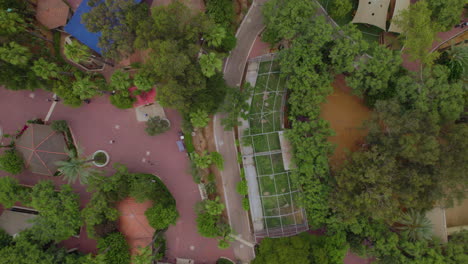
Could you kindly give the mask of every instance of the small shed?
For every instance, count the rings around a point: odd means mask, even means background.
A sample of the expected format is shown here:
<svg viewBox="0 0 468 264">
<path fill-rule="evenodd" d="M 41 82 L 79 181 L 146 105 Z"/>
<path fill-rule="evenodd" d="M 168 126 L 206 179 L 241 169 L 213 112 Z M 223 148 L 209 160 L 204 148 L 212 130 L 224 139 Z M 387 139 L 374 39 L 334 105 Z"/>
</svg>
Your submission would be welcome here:
<svg viewBox="0 0 468 264">
<path fill-rule="evenodd" d="M 34 173 L 53 176 L 59 167 L 56 164 L 57 161 L 63 161 L 68 159 L 69 157 L 66 151 L 66 144 L 64 136 L 61 132 L 54 131 L 50 126 L 39 124 L 30 124 L 27 128 L 17 140 L 15 145 L 17 150 L 21 153 L 25 161 L 25 167 Z"/>
<path fill-rule="evenodd" d="M 63 26 L 67 23 L 69 12 L 69 8 L 67 4 L 62 0 L 42 0 L 37 2 L 36 15 L 36 19 L 42 24 L 48 28 L 51 29 L 57 28 Z"/>
</svg>

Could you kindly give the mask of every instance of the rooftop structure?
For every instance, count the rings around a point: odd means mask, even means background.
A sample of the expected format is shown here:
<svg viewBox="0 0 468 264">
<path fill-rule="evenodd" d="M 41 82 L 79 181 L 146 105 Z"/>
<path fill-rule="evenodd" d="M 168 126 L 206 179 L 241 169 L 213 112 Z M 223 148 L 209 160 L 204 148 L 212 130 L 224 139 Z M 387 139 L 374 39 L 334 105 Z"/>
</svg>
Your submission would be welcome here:
<svg viewBox="0 0 468 264">
<path fill-rule="evenodd" d="M 69 8 L 63 0 L 42 0 L 37 2 L 36 15 L 36 19 L 42 24 L 48 28 L 53 29 L 65 25 L 67 21 L 69 12 Z"/>
</svg>

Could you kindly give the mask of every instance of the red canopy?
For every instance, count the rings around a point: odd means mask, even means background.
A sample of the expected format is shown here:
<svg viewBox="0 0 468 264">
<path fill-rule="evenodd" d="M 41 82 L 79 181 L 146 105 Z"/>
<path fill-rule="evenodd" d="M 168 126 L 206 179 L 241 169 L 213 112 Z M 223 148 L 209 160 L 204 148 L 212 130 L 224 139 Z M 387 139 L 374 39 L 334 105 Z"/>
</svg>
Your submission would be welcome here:
<svg viewBox="0 0 468 264">
<path fill-rule="evenodd" d="M 154 101 L 155 103 L 156 96 L 156 92 L 155 88 L 154 88 L 147 92 L 142 92 L 138 95 L 133 95 L 133 93 L 136 89 L 137 91 L 137 87 L 132 87 L 128 89 L 135 98 L 136 98 L 136 102 L 134 103 L 134 107 L 137 107 L 153 103 Z"/>
</svg>

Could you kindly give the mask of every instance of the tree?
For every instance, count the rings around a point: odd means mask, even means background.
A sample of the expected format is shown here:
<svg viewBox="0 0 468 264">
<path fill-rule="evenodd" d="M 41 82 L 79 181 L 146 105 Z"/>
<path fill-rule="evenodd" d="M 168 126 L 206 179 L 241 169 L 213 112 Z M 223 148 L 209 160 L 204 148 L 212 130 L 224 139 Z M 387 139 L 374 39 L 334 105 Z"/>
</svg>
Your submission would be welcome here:
<svg viewBox="0 0 468 264">
<path fill-rule="evenodd" d="M 125 236 L 119 232 L 115 232 L 110 234 L 105 237 L 98 240 L 97 247 L 100 254 L 104 255 L 105 263 L 120 264 L 130 264 L 131 257 L 130 256 L 130 249 L 128 244 L 125 239 Z"/>
<path fill-rule="evenodd" d="M 245 84 L 242 90 L 238 88 L 228 88 L 227 91 L 225 101 L 221 108 L 221 112 L 228 114 L 221 120 L 222 126 L 223 124 L 225 130 L 232 130 L 236 126 L 240 125 L 239 117 L 246 119 L 247 117 L 249 106 L 248 99 L 253 88 L 249 84 Z"/>
<path fill-rule="evenodd" d="M 197 230 L 199 234 L 205 237 L 214 238 L 220 236 L 221 234 L 217 226 L 220 217 L 216 215 L 212 215 L 206 212 L 203 212 L 198 214 L 196 220 L 197 226 Z"/>
<path fill-rule="evenodd" d="M 363 54 L 367 51 L 368 47 L 368 42 L 363 39 L 361 31 L 358 30 L 354 24 L 350 24 L 342 28 L 344 36 L 336 39 L 335 42 L 330 51 L 330 56 L 334 71 L 338 74 L 345 72 L 352 72 L 355 70 L 354 65 L 357 57 Z"/>
<path fill-rule="evenodd" d="M 394 22 L 396 24 L 403 30 L 402 36 L 405 48 L 405 51 L 409 56 L 411 60 L 418 60 L 425 65 L 432 65 L 433 60 L 437 58 L 438 54 L 437 52 L 431 52 L 430 50 L 435 39 L 437 31 L 435 22 L 431 18 L 431 11 L 429 8 L 427 1 L 420 1 L 409 6 L 411 7 L 401 12 L 401 13 Z"/>
<path fill-rule="evenodd" d="M 135 100 L 136 99 L 131 96 L 129 91 L 120 91 L 110 97 L 110 102 L 115 106 L 120 109 L 125 109 L 132 108 L 135 101 Z"/>
<path fill-rule="evenodd" d="M 374 97 L 378 97 L 389 89 L 389 83 L 391 79 L 395 77 L 396 73 L 399 71 L 402 60 L 400 55 L 382 46 L 378 45 L 374 47 L 373 57 L 366 60 L 360 60 L 356 69 L 352 75 L 346 78 L 348 85 L 353 88 L 353 92 L 361 96 Z"/>
<path fill-rule="evenodd" d="M 446 53 L 449 61 L 447 66 L 448 66 L 451 72 L 450 79 L 451 80 L 457 80 L 461 78 L 465 79 L 464 80 L 468 79 L 468 47 L 464 46 L 452 46 Z"/>
<path fill-rule="evenodd" d="M 205 212 L 209 214 L 214 216 L 221 215 L 225 207 L 224 204 L 220 203 L 219 201 L 219 197 L 215 197 L 217 198 L 214 200 L 207 199 L 202 202 L 202 206 Z"/>
<path fill-rule="evenodd" d="M 335 18 L 339 18 L 343 17 L 351 11 L 353 6 L 351 1 L 349 0 L 334 0 L 332 3 L 330 13 L 331 16 Z"/>
<path fill-rule="evenodd" d="M 199 110 L 190 113 L 190 120 L 194 128 L 203 128 L 207 126 L 210 120 L 210 119 L 207 112 L 203 110 L 199 109 Z"/>
<path fill-rule="evenodd" d="M 20 33 L 26 31 L 27 25 L 26 21 L 24 19 L 19 13 L 15 12 L 11 12 L 7 11 L 7 8 L 11 8 L 11 6 L 8 7 L 0 10 L 0 21 L 2 21 L 0 28 L 0 34 L 5 35 L 12 35 Z"/>
<path fill-rule="evenodd" d="M 39 59 L 33 62 L 33 67 L 32 65 L 31 70 L 39 77 L 44 78 L 42 79 L 57 78 L 59 75 L 60 69 L 58 65 L 54 63 L 50 62 L 48 62 L 43 58 L 39 58 Z"/>
<path fill-rule="evenodd" d="M 271 44 L 279 43 L 282 39 L 291 40 L 301 33 L 306 31 L 307 27 L 311 26 L 312 18 L 316 16 L 316 5 L 313 1 L 295 0 L 276 0 L 272 1 L 269 1 L 264 5 L 262 9 L 264 20 L 266 27 L 262 35 L 262 40 Z"/>
<path fill-rule="evenodd" d="M 132 258 L 132 263 L 135 264 L 149 264 L 153 262 L 155 258 L 152 255 L 152 250 L 151 246 L 148 246 L 144 247 L 139 247 L 139 251 L 137 255 L 133 255 Z"/>
<path fill-rule="evenodd" d="M 70 43 L 66 43 L 64 46 L 64 54 L 67 58 L 76 63 L 84 62 L 85 61 L 89 60 L 91 54 L 91 50 L 86 46 L 80 43 L 76 40 L 72 40 Z"/>
<path fill-rule="evenodd" d="M 280 238 L 267 238 L 263 239 L 257 252 L 256 257 L 252 262 L 252 264 L 277 264 L 284 263 L 297 264 L 310 263 L 309 258 L 311 250 L 310 235 L 306 233 L 301 234 L 296 236 Z"/>
<path fill-rule="evenodd" d="M 461 0 L 427 0 L 428 7 L 432 12 L 431 19 L 437 23 L 438 27 L 438 31 L 447 31 L 451 29 L 455 25 L 460 22 L 460 19 L 463 12 L 463 8 L 467 1 Z"/>
<path fill-rule="evenodd" d="M 68 183 L 75 183 L 77 179 L 82 184 L 86 184 L 89 178 L 92 177 L 98 173 L 92 166 L 91 161 L 92 163 L 93 159 L 88 159 L 85 157 L 80 157 L 80 152 L 76 153 L 73 151 L 68 151 L 69 160 L 65 161 L 60 161 L 56 162 L 58 169 L 60 173 Z"/>
<path fill-rule="evenodd" d="M 82 223 L 80 212 L 79 196 L 75 193 L 73 191 L 70 185 L 62 185 L 60 192 L 55 192 L 55 187 L 51 181 L 41 181 L 32 188 L 31 197 L 31 206 L 39 212 L 39 216 L 33 219 L 34 225 L 32 228 L 33 236 L 39 241 L 47 242 L 52 240 L 58 242 L 67 239 L 72 236 L 77 234 L 77 230 L 81 227 Z"/>
<path fill-rule="evenodd" d="M 215 71 L 221 71 L 222 65 L 222 60 L 217 57 L 216 53 L 212 52 L 208 53 L 210 54 L 204 54 L 201 56 L 199 61 L 201 68 L 202 73 L 208 78 L 212 76 L 217 72 Z"/>
<path fill-rule="evenodd" d="M 87 3 L 91 8 L 90 12 L 83 14 L 82 21 L 90 32 L 101 32 L 98 45 L 101 49 L 104 56 L 117 60 L 132 53 L 133 51 L 133 43 L 135 39 L 135 33 L 127 22 L 126 17 L 129 12 L 139 12 L 139 10 L 134 7 L 138 4 L 133 1 L 119 0 L 114 1 L 91 1 Z"/>
<path fill-rule="evenodd" d="M 24 163 L 22 158 L 19 154 L 15 149 L 9 149 L 11 150 L 6 150 L 3 155 L 0 156 L 0 169 L 12 174 L 16 175 L 22 172 L 24 167 Z"/>
<path fill-rule="evenodd" d="M 195 164 L 197 168 L 204 169 L 208 168 L 212 163 L 212 156 L 205 151 L 201 154 L 199 154 L 195 152 L 189 154 L 191 159 Z"/>
<path fill-rule="evenodd" d="M 21 201 L 25 201 L 27 196 L 27 191 L 21 186 L 19 184 L 18 180 L 14 178 L 7 176 L 5 177 L 1 177 L 0 180 L 0 204 L 2 204 L 5 208 L 9 208 L 13 206 L 16 202 Z"/>
<path fill-rule="evenodd" d="M 77 77 L 76 81 L 72 83 L 72 90 L 73 94 L 80 98 L 82 100 L 89 99 L 97 95 L 99 90 L 103 90 L 104 89 L 106 84 L 104 79 L 98 79 L 92 80 L 90 76 L 85 76 L 83 77 Z"/>
<path fill-rule="evenodd" d="M 397 222 L 403 226 L 396 227 L 403 235 L 407 237 L 409 241 L 430 240 L 432 236 L 432 225 L 430 221 L 426 216 L 424 212 L 419 212 L 411 209 L 404 213 L 403 212 L 401 219 Z"/>
<path fill-rule="evenodd" d="M 155 203 L 152 207 L 145 211 L 145 216 L 146 216 L 151 227 L 157 230 L 162 230 L 167 228 L 171 225 L 175 225 L 178 218 L 179 214 L 176 208 L 175 204 L 168 205 L 160 203 Z"/>
<path fill-rule="evenodd" d="M 145 91 L 149 91 L 152 89 L 156 82 L 156 78 L 149 70 L 143 69 L 142 69 L 135 74 L 134 81 L 135 86 L 140 90 Z"/>
<path fill-rule="evenodd" d="M 119 69 L 115 71 L 112 75 L 110 79 L 111 84 L 109 85 L 115 90 L 120 91 L 124 91 L 129 89 L 132 85 L 132 81 L 130 78 L 130 74 Z"/>
<path fill-rule="evenodd" d="M 209 45 L 213 47 L 217 47 L 221 46 L 223 41 L 226 36 L 226 29 L 219 25 L 214 25 L 210 31 L 205 36 L 205 38 L 208 44 Z"/>
<path fill-rule="evenodd" d="M 163 119 L 162 119 L 158 116 L 153 116 L 155 117 L 150 117 L 146 123 L 146 127 L 145 130 L 149 136 L 154 136 L 158 134 L 161 134 L 169 130 L 170 126 L 169 122 L 167 120 Z"/>
<path fill-rule="evenodd" d="M 28 63 L 32 56 L 32 54 L 30 50 L 26 47 L 21 45 L 16 42 L 13 41 L 0 47 L 0 59 L 4 61 L 13 65 L 20 66 L 24 66 Z"/>
</svg>

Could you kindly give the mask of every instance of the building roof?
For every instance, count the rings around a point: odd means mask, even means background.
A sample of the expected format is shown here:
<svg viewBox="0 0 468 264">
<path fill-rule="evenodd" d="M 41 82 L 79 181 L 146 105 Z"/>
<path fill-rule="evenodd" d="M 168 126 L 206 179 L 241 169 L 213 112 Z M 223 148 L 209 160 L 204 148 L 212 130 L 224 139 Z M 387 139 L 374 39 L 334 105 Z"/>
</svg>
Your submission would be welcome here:
<svg viewBox="0 0 468 264">
<path fill-rule="evenodd" d="M 66 152 L 66 143 L 63 134 L 55 131 L 50 128 L 50 126 L 37 124 L 30 124 L 28 127 L 16 142 L 16 148 L 22 155 L 25 161 L 25 165 L 31 172 L 46 175 L 53 176 L 57 170 L 58 166 L 56 164 L 57 161 L 68 160 L 68 155 Z"/>
<path fill-rule="evenodd" d="M 408 9 L 410 4 L 410 0 L 396 0 L 396 1 L 393 13 L 392 22 L 390 26 L 388 31 L 391 32 L 402 33 L 402 29 L 393 22 L 401 13 L 404 10 Z"/>
<path fill-rule="evenodd" d="M 4 210 L 0 217 L 0 228 L 4 230 L 9 234 L 14 235 L 18 233 L 23 230 L 30 228 L 34 224 L 30 221 L 37 216 L 33 214 L 31 214 L 25 213 L 7 210 Z"/>
<path fill-rule="evenodd" d="M 363 23 L 373 25 L 382 29 L 386 31 L 386 24 L 387 16 L 390 0 L 359 0 L 359 5 L 355 15 L 351 23 Z"/>
<path fill-rule="evenodd" d="M 36 19 L 42 24 L 48 28 L 53 29 L 65 25 L 67 21 L 69 12 L 69 8 L 66 3 L 62 0 L 42 0 L 37 2 L 36 15 Z"/>
</svg>

